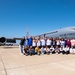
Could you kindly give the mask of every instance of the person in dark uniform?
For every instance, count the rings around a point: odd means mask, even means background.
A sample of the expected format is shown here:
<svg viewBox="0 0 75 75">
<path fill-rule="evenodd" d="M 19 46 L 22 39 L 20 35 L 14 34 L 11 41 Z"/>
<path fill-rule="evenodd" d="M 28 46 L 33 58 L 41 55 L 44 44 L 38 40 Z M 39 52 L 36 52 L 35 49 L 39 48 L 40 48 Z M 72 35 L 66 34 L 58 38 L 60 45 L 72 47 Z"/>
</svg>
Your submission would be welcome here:
<svg viewBox="0 0 75 75">
<path fill-rule="evenodd" d="M 25 38 L 24 36 L 20 42 L 19 49 L 20 49 L 20 53 L 22 56 L 23 52 L 23 47 L 25 39 Z"/>
</svg>

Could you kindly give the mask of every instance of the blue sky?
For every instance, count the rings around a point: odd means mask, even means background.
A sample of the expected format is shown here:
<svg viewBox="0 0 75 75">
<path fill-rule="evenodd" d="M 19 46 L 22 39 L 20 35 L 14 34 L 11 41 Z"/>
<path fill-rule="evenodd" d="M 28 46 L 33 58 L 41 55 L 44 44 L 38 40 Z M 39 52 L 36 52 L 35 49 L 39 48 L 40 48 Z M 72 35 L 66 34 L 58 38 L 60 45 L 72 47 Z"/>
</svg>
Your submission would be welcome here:
<svg viewBox="0 0 75 75">
<path fill-rule="evenodd" d="M 0 36 L 11 37 L 21 37 L 26 35 L 26 26 L 28 26 L 29 34 L 31 35 L 35 35 L 51 31 L 57 29 L 64 27 L 73 26 L 75 26 L 75 0 L 0 0 Z"/>
</svg>

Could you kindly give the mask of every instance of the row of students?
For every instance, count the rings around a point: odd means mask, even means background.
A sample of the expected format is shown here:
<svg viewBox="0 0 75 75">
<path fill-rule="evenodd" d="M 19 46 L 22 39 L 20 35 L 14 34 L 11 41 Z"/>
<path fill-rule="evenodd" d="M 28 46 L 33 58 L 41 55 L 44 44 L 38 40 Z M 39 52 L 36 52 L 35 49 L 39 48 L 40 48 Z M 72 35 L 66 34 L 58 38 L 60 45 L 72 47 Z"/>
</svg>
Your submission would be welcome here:
<svg viewBox="0 0 75 75">
<path fill-rule="evenodd" d="M 67 45 L 66 47 L 61 46 L 60 49 L 57 45 L 55 48 L 52 46 L 49 48 L 48 46 L 44 47 L 42 45 L 42 48 L 36 47 L 34 50 L 32 46 L 30 46 L 29 50 L 28 48 L 24 48 L 25 54 L 26 55 L 32 55 L 39 54 L 37 55 L 44 54 L 49 54 L 47 55 L 52 54 L 61 54 L 59 53 L 64 54 L 70 54 L 68 53 L 73 54 L 75 54 L 75 48 L 71 47 L 70 49 Z"/>
<path fill-rule="evenodd" d="M 49 48 L 47 45 L 45 49 L 43 46 L 40 50 L 41 54 L 46 54 L 44 53 L 49 54 L 56 54 L 54 53 L 58 54 L 62 53 L 63 54 L 69 54 L 70 50 L 70 49 L 67 45 L 65 48 L 62 46 L 59 48 L 57 45 L 55 48 L 52 46 Z M 37 46 L 35 49 L 36 51 Z"/>
<path fill-rule="evenodd" d="M 51 38 L 47 37 L 47 38 L 42 37 L 38 37 L 36 40 L 34 37 L 29 37 L 31 38 L 26 39 L 24 45 L 27 46 L 25 45 L 36 47 L 37 46 L 41 47 L 39 46 L 43 47 L 41 46 L 49 46 L 49 48 L 52 44 L 54 46 L 58 45 L 58 47 L 63 46 L 64 48 L 67 44 L 69 47 L 74 46 L 75 48 L 75 39 L 70 39 L 72 40 L 66 39 L 61 38 L 61 39 L 58 38 L 54 39 L 56 38 Z M 28 43 L 27 44 L 27 42 L 28 42 Z"/>
</svg>

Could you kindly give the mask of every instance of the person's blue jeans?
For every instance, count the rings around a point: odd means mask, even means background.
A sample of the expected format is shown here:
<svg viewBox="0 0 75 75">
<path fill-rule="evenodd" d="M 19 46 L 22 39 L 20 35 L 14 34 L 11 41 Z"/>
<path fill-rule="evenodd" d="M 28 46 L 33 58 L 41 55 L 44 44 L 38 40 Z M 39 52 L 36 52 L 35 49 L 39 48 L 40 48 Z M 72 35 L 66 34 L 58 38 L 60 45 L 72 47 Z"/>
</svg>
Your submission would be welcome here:
<svg viewBox="0 0 75 75">
<path fill-rule="evenodd" d="M 35 50 L 30 50 L 29 53 L 29 55 L 34 55 L 35 54 Z"/>
<path fill-rule="evenodd" d="M 20 53 L 23 53 L 23 45 L 19 45 Z"/>
</svg>

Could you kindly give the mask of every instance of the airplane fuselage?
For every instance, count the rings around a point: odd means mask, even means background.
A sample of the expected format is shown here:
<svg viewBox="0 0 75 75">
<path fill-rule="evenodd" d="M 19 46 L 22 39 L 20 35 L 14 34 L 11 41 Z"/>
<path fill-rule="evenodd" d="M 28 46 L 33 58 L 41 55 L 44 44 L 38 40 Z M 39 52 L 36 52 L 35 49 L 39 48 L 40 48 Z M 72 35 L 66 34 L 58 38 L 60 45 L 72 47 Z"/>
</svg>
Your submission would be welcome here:
<svg viewBox="0 0 75 75">
<path fill-rule="evenodd" d="M 45 33 L 41 35 L 38 36 L 52 37 L 56 37 L 67 38 L 75 38 L 75 27 L 65 27 L 67 28 L 63 28 L 56 30 L 46 33 Z"/>
</svg>

